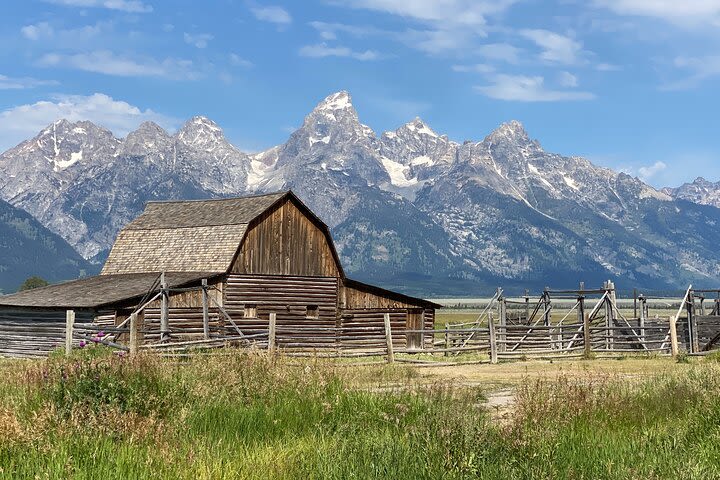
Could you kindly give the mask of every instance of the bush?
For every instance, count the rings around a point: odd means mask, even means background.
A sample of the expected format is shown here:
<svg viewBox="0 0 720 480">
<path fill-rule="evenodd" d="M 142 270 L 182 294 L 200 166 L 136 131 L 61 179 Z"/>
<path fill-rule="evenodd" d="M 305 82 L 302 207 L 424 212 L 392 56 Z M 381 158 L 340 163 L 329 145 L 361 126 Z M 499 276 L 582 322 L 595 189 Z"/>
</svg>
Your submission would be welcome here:
<svg viewBox="0 0 720 480">
<path fill-rule="evenodd" d="M 18 291 L 24 291 L 46 286 L 49 285 L 49 282 L 40 277 L 36 276 L 31 276 L 24 281 L 19 287 Z"/>
</svg>

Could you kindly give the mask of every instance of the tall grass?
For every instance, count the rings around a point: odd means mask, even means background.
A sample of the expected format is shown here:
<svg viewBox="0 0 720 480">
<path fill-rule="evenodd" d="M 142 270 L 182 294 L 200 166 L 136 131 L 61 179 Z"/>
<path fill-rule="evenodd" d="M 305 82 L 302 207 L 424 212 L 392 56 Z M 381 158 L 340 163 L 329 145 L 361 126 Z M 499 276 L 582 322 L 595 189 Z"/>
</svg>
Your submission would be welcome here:
<svg viewBox="0 0 720 480">
<path fill-rule="evenodd" d="M 38 362 L 0 365 L 0 478 L 344 478 L 714 478 L 720 470 L 720 368 L 711 362 L 691 368 L 687 374 L 662 376 L 638 385 L 610 377 L 592 377 L 583 382 L 567 379 L 527 382 L 518 390 L 514 415 L 506 422 L 491 421 L 479 390 L 450 384 L 419 386 L 412 369 L 397 367 L 341 367 L 330 363 L 293 361 L 246 354 L 177 361 L 153 357 L 121 358 L 96 352 Z"/>
</svg>

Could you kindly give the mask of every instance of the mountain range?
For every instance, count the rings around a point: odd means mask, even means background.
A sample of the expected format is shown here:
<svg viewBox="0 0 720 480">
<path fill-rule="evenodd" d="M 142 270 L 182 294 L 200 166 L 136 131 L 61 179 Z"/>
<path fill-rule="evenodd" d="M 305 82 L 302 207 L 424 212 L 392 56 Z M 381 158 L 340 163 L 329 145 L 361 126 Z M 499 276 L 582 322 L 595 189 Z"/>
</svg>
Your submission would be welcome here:
<svg viewBox="0 0 720 480">
<path fill-rule="evenodd" d="M 102 263 L 119 229 L 137 215 L 148 200 L 223 197 L 291 188 L 330 226 L 346 270 L 361 279 L 418 294 L 473 296 L 483 294 L 499 284 L 513 289 L 575 286 L 580 280 L 592 285 L 612 277 L 621 288 L 677 289 L 688 283 L 716 285 L 720 282 L 720 185 L 700 180 L 678 188 L 659 191 L 635 177 L 595 165 L 583 158 L 546 152 L 517 121 L 506 122 L 482 140 L 459 143 L 437 133 L 420 118 L 379 136 L 359 119 L 349 94 L 342 90 L 322 100 L 286 142 L 260 153 L 248 154 L 231 145 L 217 124 L 204 117 L 192 117 L 173 135 L 149 121 L 122 139 L 94 123 L 58 120 L 37 135 L 0 155 L 0 198 L 26 211 L 72 246 L 87 262 Z"/>
</svg>

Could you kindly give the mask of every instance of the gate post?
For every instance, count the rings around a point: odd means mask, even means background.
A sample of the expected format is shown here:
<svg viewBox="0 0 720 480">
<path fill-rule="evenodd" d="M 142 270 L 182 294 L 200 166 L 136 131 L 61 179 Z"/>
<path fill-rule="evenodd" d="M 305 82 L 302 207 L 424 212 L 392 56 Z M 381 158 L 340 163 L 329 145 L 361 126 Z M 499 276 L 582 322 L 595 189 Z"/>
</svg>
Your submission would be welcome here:
<svg viewBox="0 0 720 480">
<path fill-rule="evenodd" d="M 74 310 L 66 310 L 66 321 L 65 344 L 65 355 L 70 355 L 72 352 L 72 346 L 73 334 L 75 319 L 75 314 Z"/>
<path fill-rule="evenodd" d="M 488 322 L 489 335 L 490 349 L 490 360 L 491 364 L 496 364 L 498 361 L 497 351 L 496 336 L 495 328 L 494 323 L 492 316 L 489 311 Z"/>
<path fill-rule="evenodd" d="M 394 356 L 393 347 L 391 326 L 390 317 L 390 313 L 384 313 L 384 324 L 386 340 L 387 360 L 388 363 L 394 363 Z"/>
</svg>

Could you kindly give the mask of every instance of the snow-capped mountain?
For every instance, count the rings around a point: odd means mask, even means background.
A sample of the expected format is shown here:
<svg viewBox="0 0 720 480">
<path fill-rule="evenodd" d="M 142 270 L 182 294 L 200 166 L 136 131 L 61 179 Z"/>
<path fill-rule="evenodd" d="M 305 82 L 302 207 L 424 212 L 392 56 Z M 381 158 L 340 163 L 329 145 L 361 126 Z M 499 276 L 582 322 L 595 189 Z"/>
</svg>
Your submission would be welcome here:
<svg viewBox="0 0 720 480">
<path fill-rule="evenodd" d="M 153 123 L 145 123 L 123 140 L 88 122 L 56 122 L 35 137 L 0 155 L 0 196 L 14 205 L 25 208 L 89 259 L 101 260 L 120 228 L 141 211 L 145 202 L 152 199 L 218 197 L 291 188 L 332 228 L 345 268 L 353 274 L 391 286 L 423 285 L 426 293 L 476 294 L 478 285 L 569 286 L 581 280 L 597 282 L 612 275 L 623 286 L 675 288 L 692 279 L 696 283 L 720 281 L 720 254 L 715 251 L 720 238 L 720 210 L 674 200 L 675 192 L 661 192 L 633 177 L 594 165 L 585 159 L 548 153 L 516 121 L 505 123 L 480 141 L 458 144 L 417 118 L 391 132 L 378 135 L 360 121 L 349 94 L 343 90 L 323 99 L 285 143 L 251 156 L 236 149 L 225 138 L 220 127 L 205 117 L 193 117 L 172 136 Z"/>
<path fill-rule="evenodd" d="M 693 182 L 684 184 L 675 188 L 666 188 L 662 189 L 663 192 L 677 199 L 685 200 L 699 204 L 705 205 L 709 205 L 720 208 L 720 181 L 714 183 L 707 180 L 702 177 L 698 177 Z"/>
</svg>

